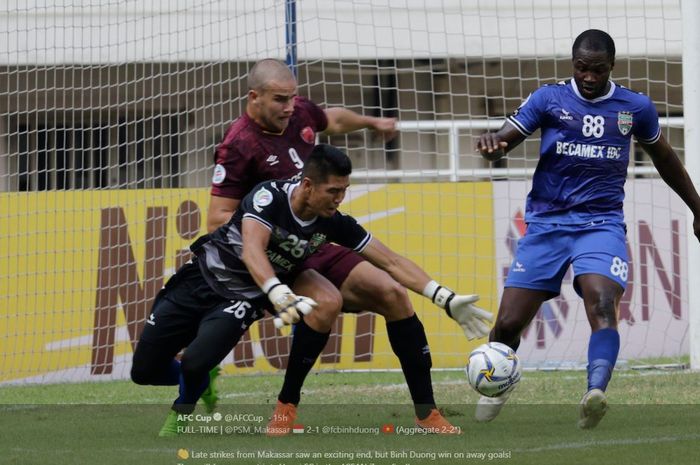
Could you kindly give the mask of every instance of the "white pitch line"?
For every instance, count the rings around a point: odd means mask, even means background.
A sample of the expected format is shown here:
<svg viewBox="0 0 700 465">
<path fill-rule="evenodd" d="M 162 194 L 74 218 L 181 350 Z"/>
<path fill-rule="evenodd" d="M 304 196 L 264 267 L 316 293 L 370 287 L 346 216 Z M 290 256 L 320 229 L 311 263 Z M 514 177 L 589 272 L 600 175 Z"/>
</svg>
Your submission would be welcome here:
<svg viewBox="0 0 700 465">
<path fill-rule="evenodd" d="M 387 391 L 407 390 L 407 387 L 405 383 L 395 383 L 391 384 L 374 384 L 369 387 L 374 391 Z M 346 386 L 346 387 L 334 385 L 325 388 L 315 389 L 303 389 L 304 394 L 309 394 L 324 393 L 330 390 L 336 392 L 344 390 L 356 390 L 357 386 Z M 241 392 L 226 394 L 219 393 L 220 397 L 225 398 L 232 398 L 253 395 L 259 395 L 261 391 L 256 391 L 252 392 Z M 467 385 L 466 378 L 464 381 L 460 380 L 452 380 L 436 382 L 433 382 L 433 386 Z"/>
<path fill-rule="evenodd" d="M 667 376 L 678 375 L 682 375 L 686 372 L 678 371 L 655 370 L 645 371 L 639 371 L 631 372 L 631 370 L 618 370 L 614 372 L 614 378 L 627 378 L 642 377 Z M 568 380 L 580 379 L 582 376 L 573 376 L 567 375 L 559 378 L 559 379 Z"/>
<path fill-rule="evenodd" d="M 0 404 L 0 412 L 8 412 L 26 410 L 35 410 L 41 407 L 35 404 L 34 404 Z"/>
<path fill-rule="evenodd" d="M 374 390 L 387 392 L 408 389 L 404 383 L 393 383 L 391 384 L 374 384 L 370 386 Z M 615 373 L 616 378 L 626 377 L 653 376 L 669 376 L 674 373 L 665 371 L 650 372 L 626 373 Z M 466 377 L 464 380 L 459 379 L 440 381 L 433 381 L 433 386 L 442 386 L 467 385 Z M 303 390 L 305 394 L 312 394 L 323 393 L 332 390 L 336 392 L 344 388 L 334 385 L 326 388 L 308 389 Z M 260 395 L 259 391 L 251 392 L 239 392 L 223 394 L 218 394 L 223 398 L 235 398 L 253 395 Z M 558 379 L 572 380 L 581 378 L 580 377 L 566 376 Z M 347 389 L 356 389 L 356 386 L 348 386 Z M 524 375 L 522 379 L 527 378 Z"/>
<path fill-rule="evenodd" d="M 675 442 L 694 440 L 700 439 L 700 435 L 694 434 L 692 435 L 673 436 L 654 438 L 622 439 L 616 439 L 596 441 L 580 442 L 553 444 L 548 446 L 520 449 L 513 449 L 512 452 L 522 453 L 525 452 L 543 452 L 556 450 L 579 449 L 602 446 L 618 446 L 625 445 L 648 444 Z"/>
</svg>

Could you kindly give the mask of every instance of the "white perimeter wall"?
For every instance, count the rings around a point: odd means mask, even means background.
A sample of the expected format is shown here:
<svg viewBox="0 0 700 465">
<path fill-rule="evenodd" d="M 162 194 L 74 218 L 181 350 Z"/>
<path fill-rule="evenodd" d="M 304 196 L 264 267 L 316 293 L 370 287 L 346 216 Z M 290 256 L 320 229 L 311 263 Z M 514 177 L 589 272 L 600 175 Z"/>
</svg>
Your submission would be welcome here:
<svg viewBox="0 0 700 465">
<path fill-rule="evenodd" d="M 443 57 L 536 57 L 569 56 L 572 38 L 585 29 L 593 27 L 607 30 L 617 39 L 618 56 L 679 56 L 681 52 L 681 20 L 679 0 L 648 0 L 642 3 L 625 0 L 558 1 L 544 0 L 334 0 L 299 0 L 297 4 L 299 59 Z M 100 0 L 9 0 L 0 7 L 0 30 L 6 33 L 0 43 L 0 64 L 37 64 L 211 61 L 247 61 L 271 56 L 284 57 L 284 0 L 130 0 L 119 2 Z"/>
</svg>

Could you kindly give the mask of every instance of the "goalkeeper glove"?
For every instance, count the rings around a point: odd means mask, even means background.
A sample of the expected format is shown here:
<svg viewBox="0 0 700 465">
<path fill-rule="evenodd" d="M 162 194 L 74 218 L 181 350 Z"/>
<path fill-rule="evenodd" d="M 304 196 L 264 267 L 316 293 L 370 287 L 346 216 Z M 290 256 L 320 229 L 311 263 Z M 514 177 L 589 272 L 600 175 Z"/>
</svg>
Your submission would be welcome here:
<svg viewBox="0 0 700 465">
<path fill-rule="evenodd" d="M 275 327 L 279 329 L 286 325 L 294 324 L 299 322 L 302 314 L 307 316 L 318 304 L 312 299 L 307 297 L 295 295 L 287 285 L 283 284 L 276 278 L 271 278 L 264 283 L 262 288 L 273 305 L 275 313 L 274 323 Z"/>
<path fill-rule="evenodd" d="M 458 295 L 448 288 L 441 286 L 436 281 L 432 281 L 424 288 L 423 295 L 431 299 L 433 303 L 445 310 L 449 317 L 456 321 L 462 328 L 466 337 L 470 340 L 485 337 L 490 332 L 490 325 L 493 320 L 493 314 L 473 304 L 479 300 L 479 295 L 474 294 L 470 295 Z"/>
</svg>

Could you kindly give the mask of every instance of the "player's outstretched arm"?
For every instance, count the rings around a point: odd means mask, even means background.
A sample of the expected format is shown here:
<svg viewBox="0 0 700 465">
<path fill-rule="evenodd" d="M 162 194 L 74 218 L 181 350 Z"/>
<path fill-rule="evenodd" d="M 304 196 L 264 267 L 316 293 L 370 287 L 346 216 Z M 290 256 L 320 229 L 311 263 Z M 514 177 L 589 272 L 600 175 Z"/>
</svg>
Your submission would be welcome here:
<svg viewBox="0 0 700 465">
<path fill-rule="evenodd" d="M 313 299 L 303 296 L 295 295 L 288 286 L 279 281 L 267 256 L 266 251 L 270 236 L 270 230 L 254 219 L 244 218 L 242 222 L 242 259 L 257 285 L 266 293 L 274 308 L 276 314 L 274 323 L 277 328 L 296 323 L 300 320 L 302 314 L 306 315 L 310 313 L 317 304 Z"/>
<path fill-rule="evenodd" d="M 372 237 L 370 242 L 360 254 L 374 265 L 390 274 L 395 280 L 405 287 L 419 294 L 421 294 L 426 284 L 431 280 L 430 276 L 412 261 L 398 254 L 392 250 L 375 237 Z"/>
<path fill-rule="evenodd" d="M 658 140 L 652 144 L 641 144 L 644 150 L 648 153 L 652 160 L 655 167 L 666 184 L 674 190 L 690 209 L 694 216 L 693 228 L 695 236 L 700 240 L 700 199 L 691 179 L 682 163 L 673 149 L 662 134 Z"/>
<path fill-rule="evenodd" d="M 416 264 L 412 261 L 394 252 L 375 237 L 371 241 L 361 254 L 373 264 L 389 273 L 395 280 L 407 288 L 430 299 L 433 303 L 446 311 L 448 315 L 460 325 L 468 339 L 482 338 L 488 334 L 493 317 L 491 313 L 474 305 L 479 300 L 479 295 L 458 295 L 448 288 L 440 285 L 436 282 Z"/>
<path fill-rule="evenodd" d="M 207 229 L 208 233 L 212 232 L 229 221 L 240 203 L 240 199 L 236 199 L 211 195 L 208 208 L 207 219 Z"/>
<path fill-rule="evenodd" d="M 370 129 L 383 136 L 386 141 L 392 140 L 396 135 L 396 118 L 391 118 L 364 116 L 342 107 L 334 107 L 324 110 L 328 120 L 328 125 L 323 133 L 329 135 L 344 134 L 358 130 L 365 129 Z"/>
<path fill-rule="evenodd" d="M 509 123 L 507 122 L 496 132 L 489 132 L 481 135 L 477 143 L 476 149 L 483 157 L 490 161 L 497 161 L 506 155 L 506 152 L 514 148 L 524 140 L 525 136 Z"/>
<path fill-rule="evenodd" d="M 458 295 L 450 289 L 441 285 L 435 281 L 430 281 L 423 290 L 423 295 L 428 298 L 439 307 L 445 309 L 446 313 L 462 327 L 466 337 L 470 340 L 485 337 L 489 333 L 491 325 L 493 321 L 493 314 L 475 305 L 479 299 L 479 295 L 475 294 L 467 295 Z"/>
</svg>

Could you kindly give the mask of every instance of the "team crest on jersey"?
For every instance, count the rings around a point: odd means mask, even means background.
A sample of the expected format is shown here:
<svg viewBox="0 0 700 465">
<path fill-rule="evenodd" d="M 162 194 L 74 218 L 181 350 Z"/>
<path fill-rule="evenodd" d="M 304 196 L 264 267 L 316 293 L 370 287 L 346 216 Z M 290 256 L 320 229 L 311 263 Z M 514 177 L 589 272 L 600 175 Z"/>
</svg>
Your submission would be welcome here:
<svg viewBox="0 0 700 465">
<path fill-rule="evenodd" d="M 633 124 L 633 113 L 625 111 L 619 111 L 618 114 L 617 126 L 622 135 L 627 135 L 631 131 Z"/>
<path fill-rule="evenodd" d="M 309 241 L 309 245 L 310 249 L 314 250 L 314 251 L 320 247 L 320 246 L 326 242 L 326 235 L 324 234 L 318 233 L 314 233 L 310 239 Z"/>
<path fill-rule="evenodd" d="M 259 212 L 262 211 L 262 208 L 271 204 L 273 199 L 273 196 L 271 192 L 263 187 L 254 194 L 253 201 L 254 206 L 255 210 Z"/>
<path fill-rule="evenodd" d="M 215 184 L 219 184 L 225 180 L 226 175 L 226 171 L 223 165 L 219 164 L 218 163 L 215 167 L 214 173 L 212 177 L 212 183 Z"/>
<path fill-rule="evenodd" d="M 300 135 L 302 139 L 303 140 L 307 143 L 312 145 L 315 141 L 315 133 L 311 127 L 307 126 L 300 131 Z"/>
</svg>

